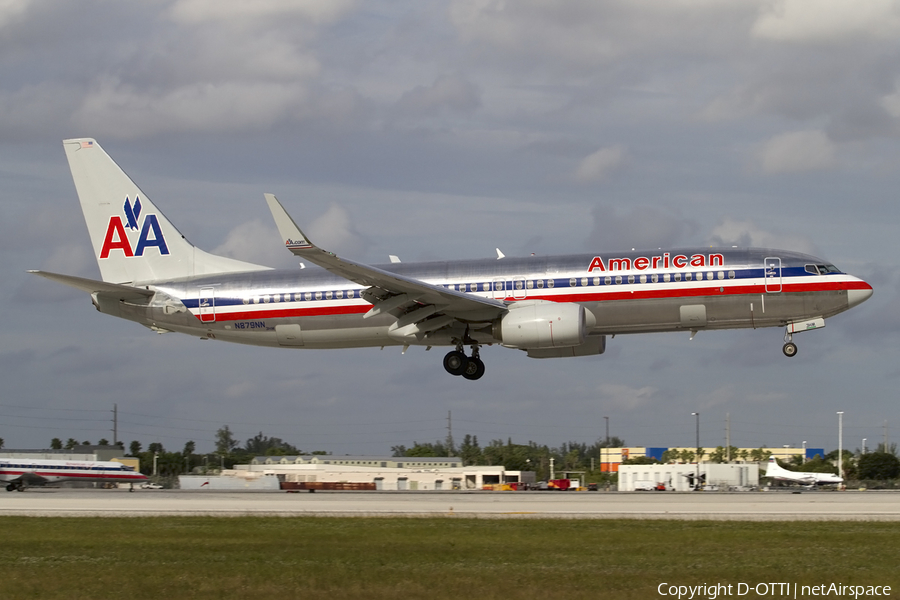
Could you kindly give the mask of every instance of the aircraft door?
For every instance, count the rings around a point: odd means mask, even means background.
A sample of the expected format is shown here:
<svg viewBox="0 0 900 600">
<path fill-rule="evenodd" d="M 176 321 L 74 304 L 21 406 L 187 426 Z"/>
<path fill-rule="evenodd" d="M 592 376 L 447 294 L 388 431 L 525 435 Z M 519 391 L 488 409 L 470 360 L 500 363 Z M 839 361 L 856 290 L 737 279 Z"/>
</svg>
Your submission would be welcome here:
<svg viewBox="0 0 900 600">
<path fill-rule="evenodd" d="M 492 289 L 493 287 L 493 298 L 498 300 L 502 300 L 506 299 L 507 295 L 506 288 L 506 281 L 501 278 L 496 278 L 493 281 Z"/>
<path fill-rule="evenodd" d="M 526 282 L 524 278 L 517 278 L 512 280 L 511 285 L 513 298 L 516 300 L 521 300 L 525 299 L 527 294 L 526 289 Z"/>
<path fill-rule="evenodd" d="M 200 322 L 215 322 L 215 289 L 210 287 L 211 288 L 201 288 L 199 298 L 199 308 Z"/>
<path fill-rule="evenodd" d="M 777 293 L 782 291 L 782 263 L 780 257 L 768 257 L 764 259 L 765 292 L 770 293 Z"/>
</svg>

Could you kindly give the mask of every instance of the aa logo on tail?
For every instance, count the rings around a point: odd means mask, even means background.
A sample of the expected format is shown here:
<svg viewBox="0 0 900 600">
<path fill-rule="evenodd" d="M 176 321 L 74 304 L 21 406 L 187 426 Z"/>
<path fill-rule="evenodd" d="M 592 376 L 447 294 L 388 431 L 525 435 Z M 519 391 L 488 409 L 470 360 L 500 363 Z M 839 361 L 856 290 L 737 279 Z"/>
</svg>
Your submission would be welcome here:
<svg viewBox="0 0 900 600">
<path fill-rule="evenodd" d="M 110 252 L 114 250 L 122 250 L 125 257 L 143 256 L 145 249 L 149 247 L 156 247 L 161 255 L 168 255 L 169 251 L 156 214 L 148 214 L 144 216 L 143 221 L 139 226 L 141 214 L 141 200 L 136 196 L 133 204 L 127 196 L 124 203 L 125 225 L 120 215 L 111 215 L 99 257 L 103 259 L 109 258 Z M 130 231 L 140 231 L 137 243 L 134 247 L 126 234 L 126 228 Z"/>
</svg>

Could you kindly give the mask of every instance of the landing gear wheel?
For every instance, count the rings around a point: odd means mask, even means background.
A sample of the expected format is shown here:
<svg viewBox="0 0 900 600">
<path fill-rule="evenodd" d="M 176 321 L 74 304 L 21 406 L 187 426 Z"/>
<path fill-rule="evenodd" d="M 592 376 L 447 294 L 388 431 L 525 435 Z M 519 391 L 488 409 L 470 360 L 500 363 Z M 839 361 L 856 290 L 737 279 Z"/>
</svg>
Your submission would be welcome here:
<svg viewBox="0 0 900 600">
<path fill-rule="evenodd" d="M 452 351 L 445 355 L 443 362 L 445 370 L 452 375 L 458 376 L 463 374 L 466 370 L 469 360 L 463 352 L 456 350 L 457 351 Z"/>
<path fill-rule="evenodd" d="M 16 487 L 16 485 L 11 483 L 6 486 L 6 490 L 9 492 L 15 491 Z"/>
<path fill-rule="evenodd" d="M 468 380 L 478 380 L 485 374 L 485 365 L 481 359 L 474 356 L 468 360 L 466 368 L 462 374 L 463 377 Z"/>
<path fill-rule="evenodd" d="M 792 357 L 796 355 L 798 350 L 797 346 L 792 342 L 786 342 L 783 347 L 783 351 L 784 355 L 788 357 Z"/>
</svg>

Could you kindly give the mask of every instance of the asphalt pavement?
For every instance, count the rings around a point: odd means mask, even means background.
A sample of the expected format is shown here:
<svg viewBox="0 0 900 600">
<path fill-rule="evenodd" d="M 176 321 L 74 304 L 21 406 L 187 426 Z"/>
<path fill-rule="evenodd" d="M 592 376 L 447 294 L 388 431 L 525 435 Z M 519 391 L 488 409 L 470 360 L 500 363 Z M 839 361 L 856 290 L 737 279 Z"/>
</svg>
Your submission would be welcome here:
<svg viewBox="0 0 900 600">
<path fill-rule="evenodd" d="M 175 515 L 196 516 L 239 516 L 243 515 L 276 516 L 421 517 L 642 519 L 725 520 L 778 521 L 783 520 L 839 520 L 900 521 L 900 492 L 859 491 L 749 492 L 724 493 L 720 492 L 485 492 L 331 492 L 227 491 L 136 490 L 132 493 L 125 490 L 31 488 L 25 491 L 0 494 L 0 515 L 33 516 L 101 516 L 114 517 Z"/>
</svg>

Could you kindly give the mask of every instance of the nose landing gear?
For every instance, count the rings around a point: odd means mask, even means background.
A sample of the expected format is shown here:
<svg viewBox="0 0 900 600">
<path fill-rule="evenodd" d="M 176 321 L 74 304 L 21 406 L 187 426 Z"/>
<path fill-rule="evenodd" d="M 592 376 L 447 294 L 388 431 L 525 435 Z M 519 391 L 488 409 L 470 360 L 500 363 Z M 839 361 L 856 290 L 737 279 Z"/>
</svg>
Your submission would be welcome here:
<svg viewBox="0 0 900 600">
<path fill-rule="evenodd" d="M 476 380 L 481 378 L 485 372 L 485 363 L 480 359 L 479 352 L 479 347 L 476 343 L 472 345 L 472 356 L 467 358 L 464 352 L 462 344 L 458 344 L 457 349 L 448 353 L 443 360 L 443 364 L 446 371 L 452 375 L 458 376 L 460 375 L 469 380 Z"/>
<path fill-rule="evenodd" d="M 792 357 L 796 355 L 798 351 L 797 345 L 792 341 L 792 333 L 786 330 L 784 340 L 785 338 L 785 343 L 783 347 L 783 351 L 784 355 L 788 357 Z"/>
</svg>

